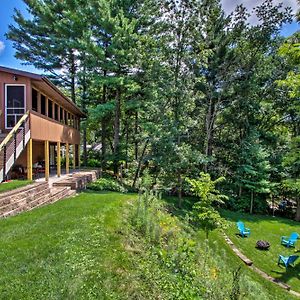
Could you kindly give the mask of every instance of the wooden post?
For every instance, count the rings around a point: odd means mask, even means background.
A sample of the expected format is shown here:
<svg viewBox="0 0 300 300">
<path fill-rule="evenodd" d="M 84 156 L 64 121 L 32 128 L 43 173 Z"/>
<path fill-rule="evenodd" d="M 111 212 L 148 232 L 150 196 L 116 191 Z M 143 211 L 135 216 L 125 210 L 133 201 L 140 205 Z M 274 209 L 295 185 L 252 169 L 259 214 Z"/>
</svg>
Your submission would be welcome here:
<svg viewBox="0 0 300 300">
<path fill-rule="evenodd" d="M 77 169 L 76 168 L 76 145 L 74 144 L 72 145 L 73 151 L 73 170 Z"/>
<path fill-rule="evenodd" d="M 77 149 L 78 163 L 78 169 L 80 169 L 80 145 L 77 145 Z"/>
<path fill-rule="evenodd" d="M 69 143 L 66 143 L 66 174 L 69 174 Z"/>
<path fill-rule="evenodd" d="M 27 149 L 27 178 L 28 180 L 32 180 L 33 178 L 32 165 L 33 167 L 32 154 L 32 139 L 30 138 L 28 142 Z"/>
<path fill-rule="evenodd" d="M 49 141 L 45 141 L 44 144 L 45 162 L 45 180 L 48 181 L 49 179 L 50 172 L 49 159 Z"/>
<path fill-rule="evenodd" d="M 61 175 L 61 147 L 60 142 L 57 142 L 57 176 L 60 177 Z"/>
</svg>

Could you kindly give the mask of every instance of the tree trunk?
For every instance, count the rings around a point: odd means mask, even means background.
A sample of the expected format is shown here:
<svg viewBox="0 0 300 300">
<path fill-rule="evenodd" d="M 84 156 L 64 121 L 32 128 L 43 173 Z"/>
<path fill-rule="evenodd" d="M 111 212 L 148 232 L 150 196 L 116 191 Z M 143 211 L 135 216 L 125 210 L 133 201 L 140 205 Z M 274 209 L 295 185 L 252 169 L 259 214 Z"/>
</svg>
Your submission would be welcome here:
<svg viewBox="0 0 300 300">
<path fill-rule="evenodd" d="M 134 134 L 135 134 L 134 141 L 134 147 L 135 159 L 137 162 L 138 158 L 138 141 L 137 137 L 138 133 L 138 111 L 136 111 L 135 115 L 135 119 Z"/>
<path fill-rule="evenodd" d="M 242 194 L 242 186 L 240 184 L 239 189 L 239 198 L 241 198 Z"/>
<path fill-rule="evenodd" d="M 253 212 L 253 208 L 254 196 L 254 192 L 255 191 L 251 190 L 251 197 L 250 210 L 250 214 L 254 213 Z"/>
<path fill-rule="evenodd" d="M 207 110 L 205 122 L 206 139 L 205 142 L 205 154 L 207 157 L 211 157 L 213 152 L 213 135 L 215 119 L 215 105 L 214 100 L 210 98 Z M 208 164 L 206 164 L 204 168 L 205 172 L 208 172 Z"/>
<path fill-rule="evenodd" d="M 128 115 L 126 116 L 125 131 L 126 132 L 125 135 L 126 139 L 125 143 L 126 147 L 126 155 L 125 168 L 127 171 L 128 167 L 128 153 L 129 137 L 129 119 L 128 121 L 129 116 Z"/>
<path fill-rule="evenodd" d="M 137 169 L 135 175 L 134 180 L 132 186 L 134 189 L 136 185 L 136 183 L 140 175 L 140 172 L 142 164 L 143 159 L 149 142 L 149 139 L 147 139 L 144 146 L 142 153 L 142 154 L 139 160 Z"/>
<path fill-rule="evenodd" d="M 116 176 L 118 172 L 118 170 L 119 152 L 120 140 L 120 128 L 121 108 L 121 93 L 120 88 L 118 88 L 116 94 L 115 116 L 114 125 L 114 172 Z"/>
<path fill-rule="evenodd" d="M 297 202 L 296 216 L 295 219 L 296 221 L 300 221 L 300 199 L 298 199 Z"/>
<path fill-rule="evenodd" d="M 106 147 L 107 127 L 107 118 L 103 117 L 101 120 L 101 167 L 102 171 L 104 171 L 106 167 L 105 157 L 106 155 Z M 103 91 L 102 95 L 101 104 L 105 104 L 106 103 L 107 95 L 107 88 L 105 84 L 103 86 Z M 104 71 L 104 76 L 106 76 L 106 71 Z"/>
<path fill-rule="evenodd" d="M 87 84 L 85 74 L 86 76 L 86 71 L 85 62 L 83 65 L 83 70 L 82 89 L 82 108 L 83 112 L 86 112 L 87 98 Z M 87 135 L 86 122 L 85 122 L 83 130 L 83 164 L 86 168 L 87 166 Z M 72 93 L 74 92 L 74 94 L 72 94 L 72 97 L 75 97 L 75 85 L 74 86 L 74 90 Z M 75 98 L 73 100 L 75 103 Z M 73 83 L 75 84 L 75 82 Z M 84 57 L 85 59 L 85 56 Z"/>
<path fill-rule="evenodd" d="M 180 173 L 178 175 L 178 203 L 180 209 L 182 206 L 182 177 Z"/>
<path fill-rule="evenodd" d="M 70 64 L 71 62 L 70 68 L 71 86 L 71 98 L 74 103 L 76 103 L 76 79 L 75 81 L 76 75 L 76 69 L 75 56 L 72 49 L 70 51 Z"/>
</svg>

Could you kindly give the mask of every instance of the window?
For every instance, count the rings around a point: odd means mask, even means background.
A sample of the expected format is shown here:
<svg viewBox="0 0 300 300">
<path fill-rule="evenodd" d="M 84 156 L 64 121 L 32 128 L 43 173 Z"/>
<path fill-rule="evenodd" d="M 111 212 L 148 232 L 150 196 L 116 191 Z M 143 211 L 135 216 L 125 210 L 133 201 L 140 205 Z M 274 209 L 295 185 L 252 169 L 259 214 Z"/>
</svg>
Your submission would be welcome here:
<svg viewBox="0 0 300 300">
<path fill-rule="evenodd" d="M 38 110 L 38 92 L 34 89 L 32 89 L 32 110 L 37 112 Z"/>
<path fill-rule="evenodd" d="M 41 114 L 46 115 L 46 97 L 43 95 L 41 95 Z"/>
<path fill-rule="evenodd" d="M 48 116 L 49 118 L 53 118 L 53 103 L 49 98 L 48 100 Z"/>
<path fill-rule="evenodd" d="M 70 113 L 67 113 L 68 119 L 67 117 L 68 123 L 67 121 L 68 126 L 71 126 L 71 117 Z"/>
<path fill-rule="evenodd" d="M 64 112 L 62 107 L 60 107 L 60 122 L 63 123 L 64 121 L 64 114 L 63 116 Z"/>
<path fill-rule="evenodd" d="M 15 126 L 18 121 L 25 113 L 26 102 L 25 95 L 25 85 L 7 85 L 5 86 L 6 98 L 5 96 L 6 102 L 6 128 L 11 128 Z"/>
<path fill-rule="evenodd" d="M 55 107 L 54 111 L 55 113 L 55 117 L 54 115 L 55 120 L 59 121 L 58 120 L 58 118 L 59 108 L 57 104 L 55 104 L 54 107 Z"/>
<path fill-rule="evenodd" d="M 64 121 L 65 119 L 65 124 L 68 125 L 68 114 L 66 110 L 65 112 L 65 116 Z"/>
</svg>

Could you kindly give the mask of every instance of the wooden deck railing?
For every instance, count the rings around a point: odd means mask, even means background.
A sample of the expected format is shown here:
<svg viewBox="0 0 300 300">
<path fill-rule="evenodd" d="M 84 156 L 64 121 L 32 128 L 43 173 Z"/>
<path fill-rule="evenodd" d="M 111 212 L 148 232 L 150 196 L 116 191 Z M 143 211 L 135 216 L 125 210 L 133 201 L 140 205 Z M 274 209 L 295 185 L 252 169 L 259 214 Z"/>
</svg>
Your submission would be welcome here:
<svg viewBox="0 0 300 300">
<path fill-rule="evenodd" d="M 30 129 L 29 114 L 28 110 L 22 117 L 13 128 L 1 143 L 0 146 L 0 160 L 1 158 L 0 167 L 0 182 L 6 179 L 6 177 L 11 168 L 21 153 L 25 148 L 28 141 L 30 137 Z"/>
</svg>

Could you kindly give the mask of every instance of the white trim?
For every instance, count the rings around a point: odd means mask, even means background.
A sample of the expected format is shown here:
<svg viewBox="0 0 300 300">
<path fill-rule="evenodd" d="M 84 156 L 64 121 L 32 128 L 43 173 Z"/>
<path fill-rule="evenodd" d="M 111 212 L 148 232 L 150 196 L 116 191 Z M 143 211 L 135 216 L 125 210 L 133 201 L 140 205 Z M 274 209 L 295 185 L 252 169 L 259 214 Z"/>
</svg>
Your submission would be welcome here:
<svg viewBox="0 0 300 300">
<path fill-rule="evenodd" d="M 5 129 L 11 129 L 14 127 L 7 127 L 7 87 L 12 86 L 23 86 L 24 88 L 24 113 L 22 115 L 26 112 L 26 102 L 27 104 L 26 97 L 26 84 L 5 84 L 5 106 L 4 111 L 5 125 Z"/>
<path fill-rule="evenodd" d="M 24 150 L 25 149 L 27 144 L 29 140 L 31 135 L 30 130 L 26 133 L 25 138 L 25 146 L 23 149 L 23 142 L 21 141 L 19 145 L 17 147 L 16 156 L 16 160 Z M 9 158 L 6 163 L 6 169 L 5 167 L 6 172 L 5 176 L 6 175 L 8 174 L 11 168 L 14 164 L 15 163 L 14 158 L 14 154 L 12 154 Z M 4 181 L 3 180 L 3 167 L 0 171 L 0 182 Z"/>
</svg>

